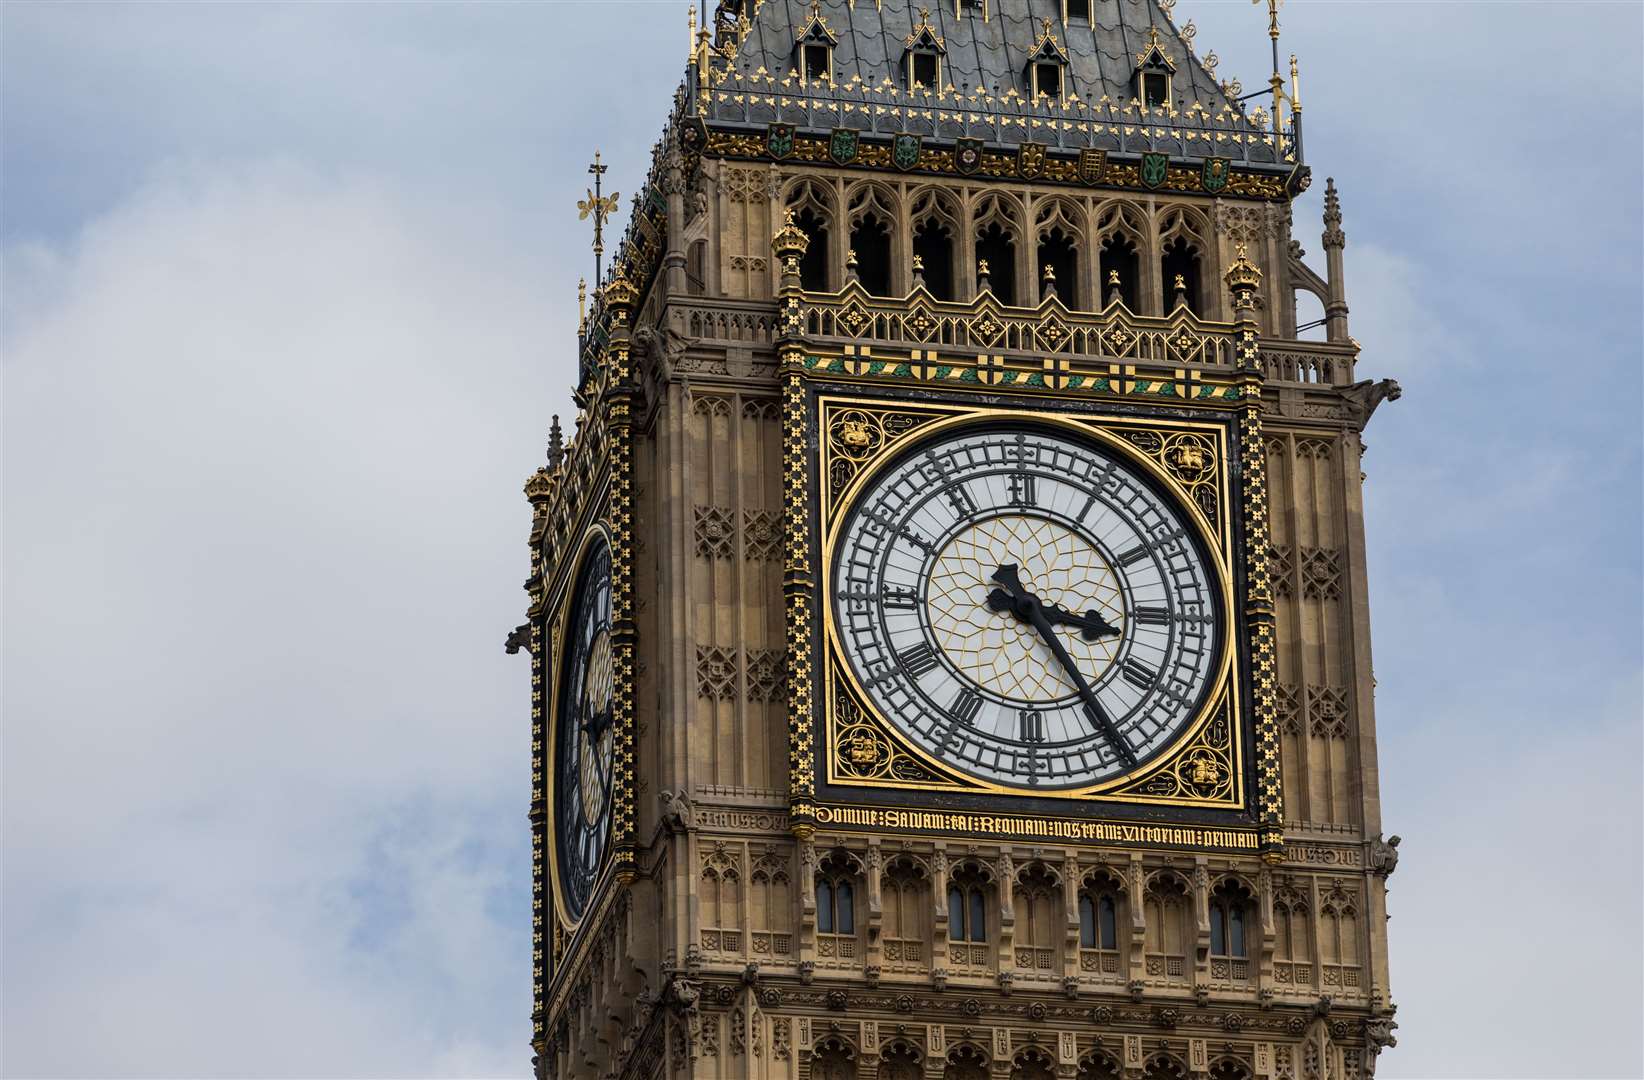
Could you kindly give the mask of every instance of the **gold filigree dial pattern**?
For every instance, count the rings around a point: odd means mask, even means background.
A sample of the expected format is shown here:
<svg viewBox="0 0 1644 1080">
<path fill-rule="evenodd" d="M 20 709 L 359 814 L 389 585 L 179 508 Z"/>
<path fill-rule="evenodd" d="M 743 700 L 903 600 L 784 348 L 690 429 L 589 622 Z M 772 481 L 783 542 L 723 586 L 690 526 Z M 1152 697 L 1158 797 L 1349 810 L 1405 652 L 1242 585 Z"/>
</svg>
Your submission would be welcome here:
<svg viewBox="0 0 1644 1080">
<path fill-rule="evenodd" d="M 1075 790 L 1132 773 L 1173 745 L 1205 703 L 1223 643 L 1219 584 L 1189 509 L 1165 494 L 1125 452 L 1057 429 L 984 423 L 955 428 L 912 445 L 858 490 L 833 546 L 831 589 L 835 639 L 866 702 L 928 759 L 992 783 L 1026 788 Z M 1006 568 L 1052 623 L 1050 634 L 998 595 Z"/>
<path fill-rule="evenodd" d="M 1028 704 L 1072 698 L 1079 692 L 1071 678 L 1048 651 L 1030 625 L 988 609 L 985 598 L 998 586 L 991 576 L 1000 564 L 1019 563 L 1020 580 L 1045 602 L 1071 611 L 1097 610 L 1110 623 L 1122 629 L 1124 614 L 1122 591 L 1111 567 L 1086 537 L 1052 520 L 1007 513 L 958 531 L 935 559 L 929 578 L 927 597 L 932 632 L 939 647 L 967 678 L 996 694 Z M 1061 640 L 1087 679 L 1100 680 L 1117 654 L 1119 638 L 1112 636 L 1088 640 L 1075 631 Z"/>
<path fill-rule="evenodd" d="M 598 825 L 596 818 L 605 790 L 609 783 L 609 770 L 604 766 L 612 758 L 612 727 L 607 723 L 595 733 L 589 726 L 579 731 L 581 808 L 584 822 L 591 827 Z M 582 716 L 610 716 L 614 689 L 610 633 L 601 629 L 589 651 L 582 693 Z"/>
</svg>

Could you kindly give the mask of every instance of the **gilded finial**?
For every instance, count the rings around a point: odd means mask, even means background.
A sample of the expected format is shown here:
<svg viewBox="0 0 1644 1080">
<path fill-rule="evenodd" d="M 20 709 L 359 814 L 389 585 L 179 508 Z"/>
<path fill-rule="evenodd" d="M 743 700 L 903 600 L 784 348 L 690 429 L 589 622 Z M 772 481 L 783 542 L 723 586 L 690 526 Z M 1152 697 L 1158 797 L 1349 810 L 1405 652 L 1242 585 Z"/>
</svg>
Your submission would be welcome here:
<svg viewBox="0 0 1644 1080">
<path fill-rule="evenodd" d="M 1108 276 L 1108 284 L 1116 287 L 1121 284 L 1119 273 L 1116 269 L 1110 269 Z"/>
<path fill-rule="evenodd" d="M 773 253 L 785 261 L 789 256 L 796 259 L 808 250 L 809 239 L 805 232 L 797 226 L 793 210 L 788 210 L 785 215 L 783 227 L 773 236 L 772 243 Z"/>
<path fill-rule="evenodd" d="M 1186 291 L 1186 285 L 1184 275 L 1177 273 L 1174 277 L 1174 289 L 1177 291 Z"/>
<path fill-rule="evenodd" d="M 579 278 L 578 287 L 578 295 L 579 331 L 586 326 L 586 304 L 587 286 L 585 278 Z"/>
<path fill-rule="evenodd" d="M 1237 246 L 1235 258 L 1224 274 L 1224 279 L 1228 287 L 1236 296 L 1242 292 L 1252 292 L 1260 285 L 1261 271 L 1249 260 L 1246 245 L 1241 243 Z"/>
<path fill-rule="evenodd" d="M 912 268 L 915 273 L 924 271 L 924 262 L 922 256 L 918 254 L 914 254 L 912 258 Z"/>
<path fill-rule="evenodd" d="M 977 265 L 977 271 L 980 276 L 985 276 L 989 275 L 990 271 L 988 260 L 980 259 Z"/>
<path fill-rule="evenodd" d="M 594 186 L 587 191 L 586 198 L 578 201 L 579 220 L 586 220 L 592 216 L 594 223 L 593 249 L 596 259 L 596 282 L 603 279 L 602 258 L 604 249 L 603 238 L 603 226 L 608 217 L 618 209 L 619 193 L 614 192 L 609 196 L 604 196 L 601 191 L 602 177 L 609 168 L 600 162 L 600 153 L 596 150 L 593 163 L 588 167 L 588 171 L 594 178 Z"/>
<path fill-rule="evenodd" d="M 1296 54 L 1291 54 L 1289 60 L 1291 84 L 1291 99 L 1292 107 L 1295 112 L 1300 112 L 1302 108 L 1299 87 L 1298 63 Z"/>
<path fill-rule="evenodd" d="M 855 249 L 847 249 L 846 266 L 854 268 L 858 266 L 858 258 Z"/>
<path fill-rule="evenodd" d="M 1048 263 L 1043 266 L 1042 275 L 1043 280 L 1047 282 L 1055 282 L 1055 273 L 1053 265 Z"/>
</svg>

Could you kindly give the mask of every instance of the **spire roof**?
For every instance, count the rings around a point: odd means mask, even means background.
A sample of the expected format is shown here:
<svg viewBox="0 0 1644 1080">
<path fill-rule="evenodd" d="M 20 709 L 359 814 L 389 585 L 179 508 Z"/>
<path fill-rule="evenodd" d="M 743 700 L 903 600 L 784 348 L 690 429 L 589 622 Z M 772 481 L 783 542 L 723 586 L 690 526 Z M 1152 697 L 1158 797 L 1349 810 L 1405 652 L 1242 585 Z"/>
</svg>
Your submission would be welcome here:
<svg viewBox="0 0 1644 1080">
<path fill-rule="evenodd" d="M 843 126 L 864 128 L 866 115 L 883 116 L 882 111 L 817 106 L 818 99 L 878 105 L 898 103 L 926 110 L 946 104 L 972 115 L 992 116 L 1037 111 L 1065 132 L 1062 121 L 1103 120 L 1151 128 L 1150 139 L 1166 128 L 1179 131 L 1172 145 L 1112 145 L 1113 150 L 1161 149 L 1182 156 L 1224 156 L 1251 164 L 1276 164 L 1268 117 L 1247 115 L 1192 48 L 1193 26 L 1178 27 L 1159 0 L 1090 0 L 1091 19 L 1063 19 L 1064 0 L 985 0 L 985 5 L 938 0 L 723 0 L 715 16 L 716 38 L 706 119 L 760 126 L 777 121 L 819 131 Z M 795 74 L 796 41 L 819 21 L 833 35 L 832 84 L 801 87 Z M 931 38 L 942 44 L 941 86 L 929 95 L 907 91 L 903 59 L 908 49 Z M 1168 107 L 1143 111 L 1136 103 L 1138 58 L 1156 54 L 1171 73 Z M 944 129 L 938 123 L 921 132 L 928 139 L 968 136 L 995 142 L 1045 141 L 1045 125 L 1010 123 L 983 131 Z M 1062 101 L 1032 103 L 1028 65 L 1053 53 L 1066 59 Z M 1181 137 L 1185 128 L 1198 128 L 1206 135 Z M 1085 145 L 1106 145 L 1087 134 Z"/>
</svg>

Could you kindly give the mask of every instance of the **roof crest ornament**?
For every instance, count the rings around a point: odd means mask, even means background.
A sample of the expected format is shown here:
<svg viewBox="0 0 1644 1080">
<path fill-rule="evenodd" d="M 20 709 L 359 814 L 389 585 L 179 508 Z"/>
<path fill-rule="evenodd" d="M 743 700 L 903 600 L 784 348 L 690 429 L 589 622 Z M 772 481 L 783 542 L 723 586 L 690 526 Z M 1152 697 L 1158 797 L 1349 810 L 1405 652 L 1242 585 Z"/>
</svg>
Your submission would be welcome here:
<svg viewBox="0 0 1644 1080">
<path fill-rule="evenodd" d="M 1143 48 L 1137 55 L 1137 62 L 1139 68 L 1153 63 L 1160 63 L 1173 72 L 1176 67 L 1175 63 L 1162 47 L 1157 26 L 1150 26 L 1148 30 L 1148 39 Z"/>
<path fill-rule="evenodd" d="M 938 52 L 945 52 L 945 39 L 936 33 L 930 21 L 930 9 L 923 6 L 920 10 L 920 21 L 914 25 L 909 35 L 905 38 L 904 43 L 905 48 L 914 48 L 919 41 L 923 38 L 935 47 Z"/>
<path fill-rule="evenodd" d="M 1045 17 L 1042 21 L 1042 28 L 1029 53 L 1030 59 L 1036 59 L 1042 55 L 1047 47 L 1055 57 L 1064 62 L 1068 61 L 1068 54 L 1058 41 L 1052 27 L 1052 20 Z"/>
<path fill-rule="evenodd" d="M 820 12 L 820 0 L 812 0 L 809 16 L 805 23 L 800 27 L 796 35 L 796 41 L 801 41 L 811 34 L 814 27 L 832 45 L 838 45 L 838 39 Z"/>
</svg>

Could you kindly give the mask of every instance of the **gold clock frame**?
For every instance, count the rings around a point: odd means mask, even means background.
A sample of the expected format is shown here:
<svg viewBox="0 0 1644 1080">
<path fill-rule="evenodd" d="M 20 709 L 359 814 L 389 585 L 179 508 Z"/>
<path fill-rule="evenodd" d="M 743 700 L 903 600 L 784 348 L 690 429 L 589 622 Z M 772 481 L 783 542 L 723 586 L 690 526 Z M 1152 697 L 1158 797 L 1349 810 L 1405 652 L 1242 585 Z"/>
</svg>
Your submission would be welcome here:
<svg viewBox="0 0 1644 1080">
<path fill-rule="evenodd" d="M 826 782 L 833 786 L 1003 795 L 1019 797 L 1238 810 L 1246 808 L 1242 707 L 1233 660 L 1237 649 L 1234 582 L 1235 534 L 1228 503 L 1230 485 L 1227 425 L 1182 419 L 1105 416 L 1058 410 L 1029 410 L 978 404 L 909 402 L 842 394 L 815 394 L 819 465 L 820 600 L 823 626 L 821 649 L 823 720 L 821 747 Z M 1102 445 L 1154 479 L 1183 508 L 1199 535 L 1220 588 L 1221 639 L 1208 693 L 1188 724 L 1154 760 L 1129 773 L 1077 788 L 1046 790 L 994 783 L 956 771 L 906 738 L 873 707 L 843 653 L 834 616 L 832 567 L 841 529 L 860 494 L 913 441 L 1002 419 L 1061 429 L 1073 436 Z"/>
<path fill-rule="evenodd" d="M 543 771 L 544 822 L 550 891 L 558 928 L 567 933 L 574 932 L 595 908 L 606 878 L 616 873 L 616 810 L 618 802 L 615 735 L 613 731 L 611 809 L 607 850 L 602 860 L 603 864 L 589 890 L 589 904 L 579 916 L 572 917 L 564 907 L 557 852 L 557 822 L 549 789 L 557 762 L 562 681 L 565 675 L 562 648 L 571 609 L 576 600 L 575 591 L 593 542 L 597 538 L 603 542 L 613 561 L 612 620 L 614 625 L 616 612 L 614 563 L 616 554 L 609 531 L 602 522 L 595 522 L 586 529 L 577 546 L 569 575 L 551 623 L 546 655 L 549 672 L 547 681 L 552 690 L 549 721 L 546 726 L 546 767 Z M 619 690 L 616 668 L 613 664 L 613 702 Z"/>
</svg>

